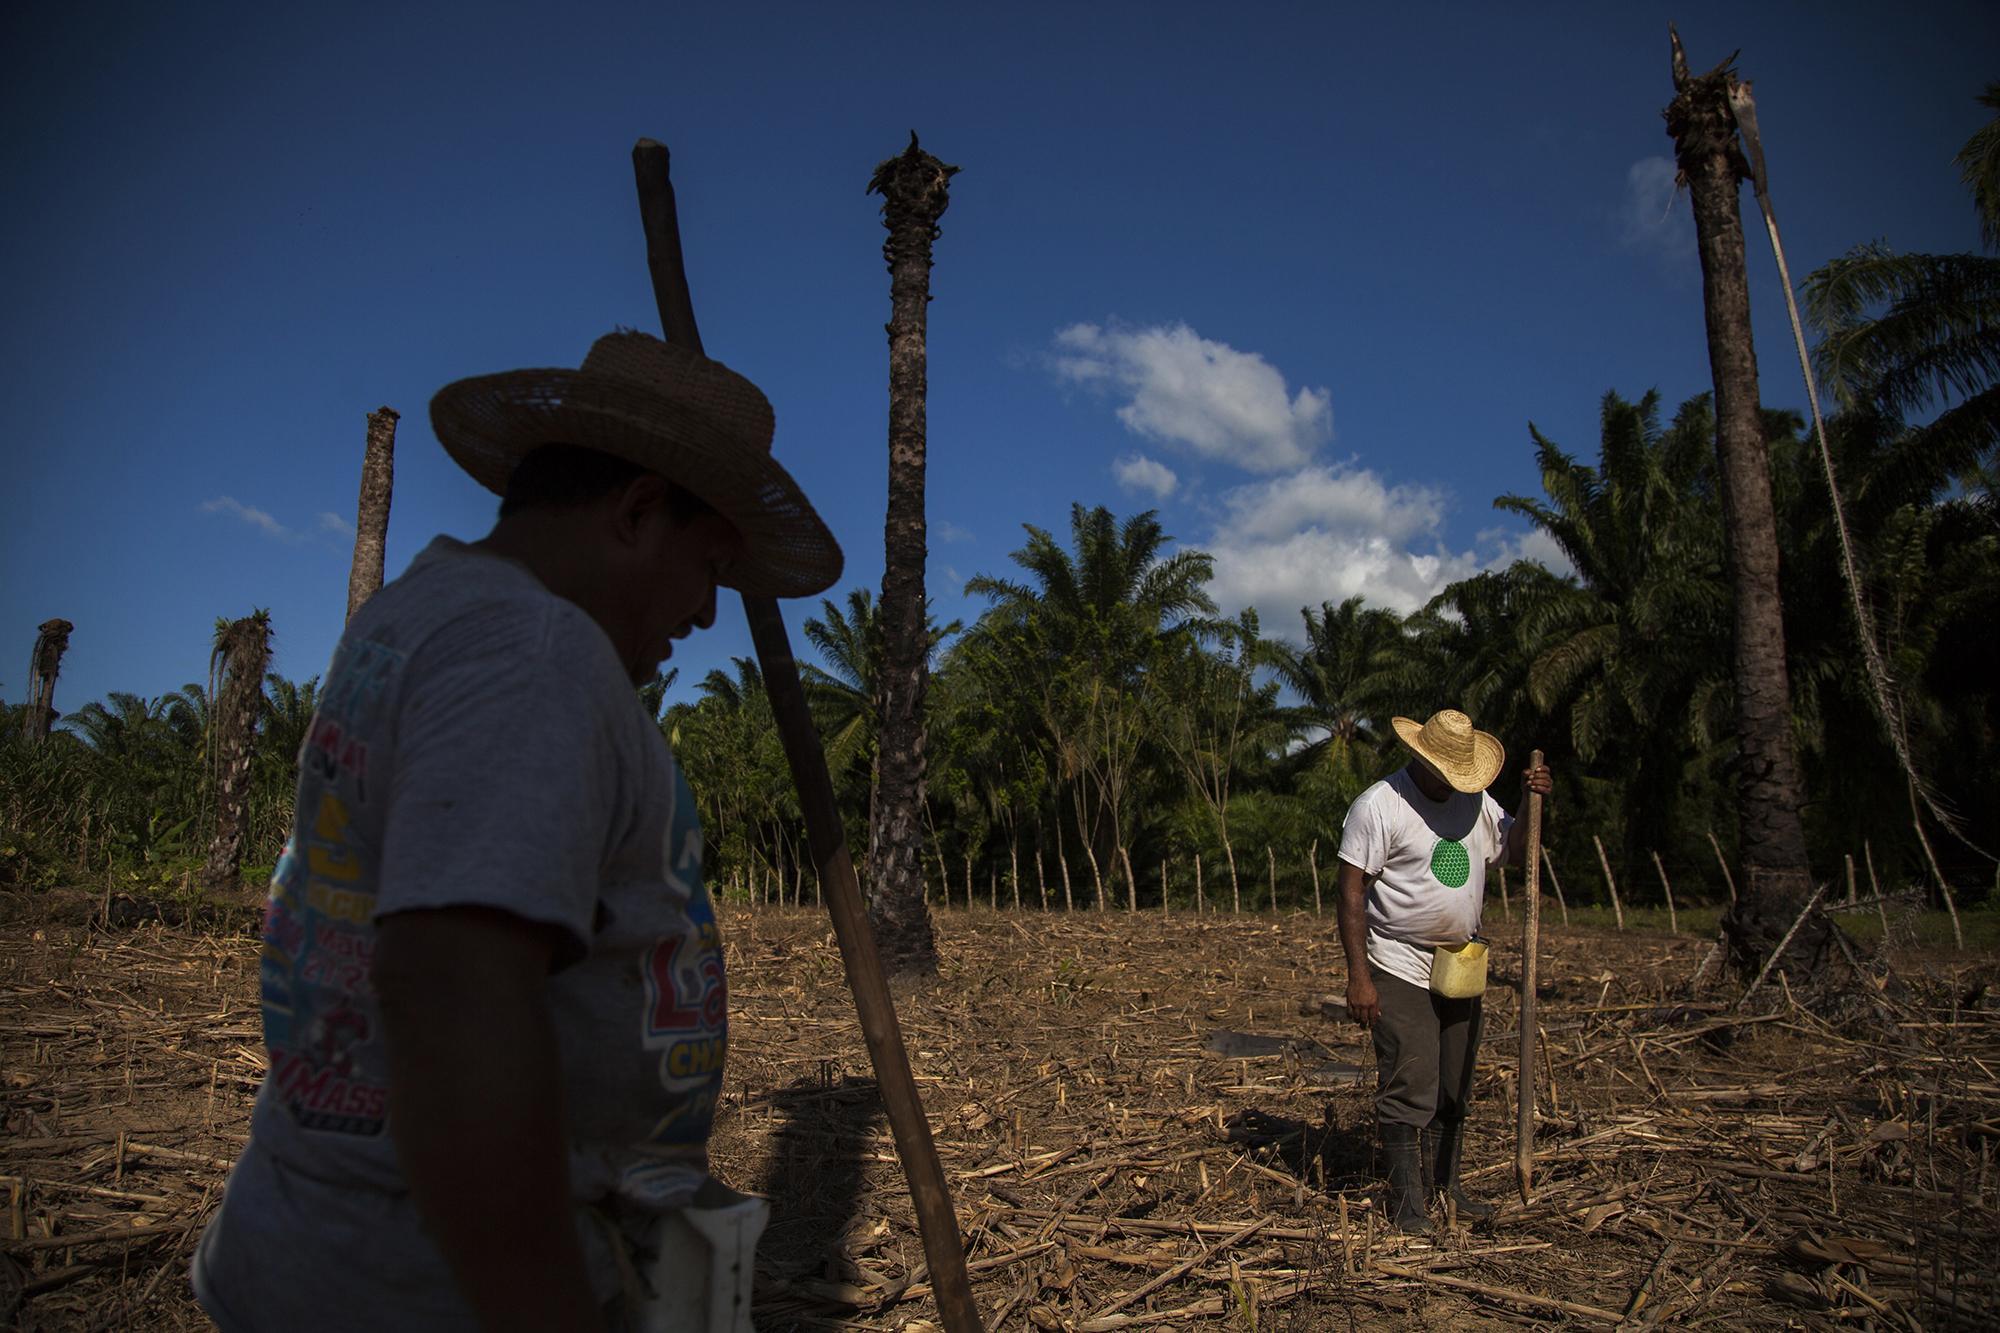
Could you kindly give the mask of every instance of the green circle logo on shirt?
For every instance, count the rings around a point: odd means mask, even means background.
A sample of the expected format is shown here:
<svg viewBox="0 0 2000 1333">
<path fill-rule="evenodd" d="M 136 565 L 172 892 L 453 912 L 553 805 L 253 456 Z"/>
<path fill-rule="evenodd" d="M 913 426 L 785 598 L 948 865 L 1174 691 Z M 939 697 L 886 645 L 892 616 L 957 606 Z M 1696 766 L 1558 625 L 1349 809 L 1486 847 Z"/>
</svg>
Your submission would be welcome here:
<svg viewBox="0 0 2000 1333">
<path fill-rule="evenodd" d="M 1440 839 L 1434 847 L 1430 862 L 1431 873 L 1441 883 L 1447 887 L 1456 889 L 1464 886 L 1469 880 L 1471 865 L 1470 857 L 1463 843 L 1448 839 Z"/>
</svg>

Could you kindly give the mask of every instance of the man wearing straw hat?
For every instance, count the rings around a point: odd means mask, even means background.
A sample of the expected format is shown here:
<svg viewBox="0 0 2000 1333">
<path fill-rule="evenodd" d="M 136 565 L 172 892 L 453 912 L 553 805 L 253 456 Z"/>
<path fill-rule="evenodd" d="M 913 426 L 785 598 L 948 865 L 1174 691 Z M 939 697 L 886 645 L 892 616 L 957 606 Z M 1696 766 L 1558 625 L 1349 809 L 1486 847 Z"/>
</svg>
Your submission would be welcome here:
<svg viewBox="0 0 2000 1333">
<path fill-rule="evenodd" d="M 1466 714 L 1446 708 L 1421 725 L 1403 716 L 1392 719 L 1396 732 L 1413 753 L 1408 765 L 1362 792 L 1346 814 L 1339 854 L 1339 924 L 1349 969 L 1347 1000 L 1351 1016 L 1372 1031 L 1378 1066 L 1377 1126 L 1389 1182 L 1389 1216 L 1399 1228 L 1412 1234 L 1428 1231 L 1428 1200 L 1434 1192 L 1447 1192 L 1463 1218 L 1482 1219 L 1493 1210 L 1465 1196 L 1458 1181 L 1462 1134 L 1479 1042 L 1485 951 L 1477 936 L 1488 866 L 1522 860 L 1527 821 L 1508 816 L 1485 790 L 1506 762 L 1497 737 L 1475 730 Z M 1529 791 L 1548 794 L 1552 780 L 1545 764 L 1524 770 L 1523 813 Z"/>
<path fill-rule="evenodd" d="M 262 1000 L 269 1064 L 246 1145 L 193 1261 L 197 1296 L 223 1330 L 575 1330 L 616 1328 L 647 1295 L 633 1262 L 708 1181 L 705 1148 L 727 1048 L 726 981 L 691 792 L 636 691 L 684 635 L 713 623 L 717 585 L 780 597 L 817 593 L 838 579 L 841 551 L 803 493 L 770 453 L 774 417 L 762 392 L 723 365 L 636 332 L 598 339 L 580 369 L 526 370 L 461 380 L 433 398 L 432 425 L 451 458 L 502 499 L 498 524 L 477 543 L 439 537 L 352 617 L 337 648 L 301 760 L 294 836 L 272 882 L 264 933 Z"/>
</svg>

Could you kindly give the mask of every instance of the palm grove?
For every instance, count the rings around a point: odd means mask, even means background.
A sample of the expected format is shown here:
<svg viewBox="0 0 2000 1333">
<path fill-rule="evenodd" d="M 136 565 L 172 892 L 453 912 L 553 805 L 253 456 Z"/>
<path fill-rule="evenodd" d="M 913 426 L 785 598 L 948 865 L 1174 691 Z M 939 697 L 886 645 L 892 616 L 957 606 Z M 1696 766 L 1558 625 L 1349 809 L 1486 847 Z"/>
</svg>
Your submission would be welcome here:
<svg viewBox="0 0 2000 1333">
<path fill-rule="evenodd" d="M 1452 584 L 1409 617 L 1351 600 L 1305 607 L 1290 625 L 1217 611 L 1207 554 L 1176 544 L 1155 515 L 1073 505 L 1066 532 L 1029 527 L 1009 566 L 967 584 L 985 608 L 970 624 L 922 624 L 929 679 L 922 713 L 921 868 L 929 900 L 1085 908 L 1310 906 L 1351 798 L 1401 760 L 1385 721 L 1456 702 L 1520 756 L 1539 745 L 1564 777 L 1550 851 L 1573 895 L 1602 891 L 1592 839 L 1601 838 L 1621 884 L 1646 885 L 1655 852 L 1676 881 L 1723 892 L 1710 838 L 1731 851 L 1739 826 L 1732 589 L 1713 400 L 1606 394 L 1596 441 L 1552 441 L 1529 425 L 1541 492 L 1495 500 L 1552 537 L 1575 572 L 1524 561 Z M 2000 414 L 2000 118 L 1975 135 L 1958 157 L 1978 215 L 1983 253 L 1926 256 L 1866 245 L 1805 282 L 1819 368 L 1837 403 L 1828 434 L 1866 599 L 1916 767 L 1973 842 L 1990 847 L 2000 796 L 1994 662 L 2000 610 L 2000 520 L 1992 495 Z M 223 816 L 242 822 L 249 864 L 274 860 L 289 822 L 293 758 L 309 724 L 316 685 L 264 673 L 236 630 L 220 626 L 216 680 L 152 700 L 118 692 L 73 712 L 43 740 L 39 696 L 11 707 L 0 735 L 0 882 L 34 885 L 105 875 L 157 882 L 194 869 Z M 1756 420 L 1769 461 L 1799 812 L 1812 868 L 1824 880 L 1850 855 L 1868 856 L 1888 886 L 1927 876 L 1918 821 L 1960 892 L 1983 883 L 1991 864 L 1924 813 L 1898 760 L 1858 650 L 1825 471 L 1799 412 L 1762 410 Z M 716 883 L 726 898 L 813 895 L 804 826 L 755 662 L 712 673 L 659 718 L 701 799 Z M 825 601 L 804 628 L 821 661 L 805 672 L 851 844 L 871 850 L 880 816 L 885 621 L 869 591 Z M 255 747 L 230 750 L 218 713 L 254 712 Z M 230 671 L 265 685 L 246 703 Z M 2000 113 L 2000 84 L 1981 99 Z"/>
</svg>

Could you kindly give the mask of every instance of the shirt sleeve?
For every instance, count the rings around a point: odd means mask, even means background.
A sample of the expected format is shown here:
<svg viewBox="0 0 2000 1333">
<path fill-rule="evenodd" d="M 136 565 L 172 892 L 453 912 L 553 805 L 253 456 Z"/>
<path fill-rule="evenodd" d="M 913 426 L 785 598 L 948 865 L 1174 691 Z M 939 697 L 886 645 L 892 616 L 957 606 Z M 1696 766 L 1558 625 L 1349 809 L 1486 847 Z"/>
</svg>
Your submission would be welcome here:
<svg viewBox="0 0 2000 1333">
<path fill-rule="evenodd" d="M 398 713 L 396 749 L 374 915 L 457 906 L 491 907 L 562 930 L 569 939 L 558 960 L 562 966 L 584 956 L 592 933 L 618 780 L 613 732 L 581 674 L 566 670 L 551 644 L 559 617 L 509 614 L 513 623 L 442 631 L 414 657 Z"/>
<path fill-rule="evenodd" d="M 1356 799 L 1350 807 L 1344 820 L 1338 858 L 1353 865 L 1369 876 L 1379 875 L 1385 863 L 1388 849 L 1380 815 L 1371 789 Z"/>
<path fill-rule="evenodd" d="M 1508 835 L 1515 820 L 1489 793 L 1482 793 L 1482 817 L 1492 831 L 1493 850 L 1488 864 L 1497 865 L 1505 860 Z"/>
</svg>

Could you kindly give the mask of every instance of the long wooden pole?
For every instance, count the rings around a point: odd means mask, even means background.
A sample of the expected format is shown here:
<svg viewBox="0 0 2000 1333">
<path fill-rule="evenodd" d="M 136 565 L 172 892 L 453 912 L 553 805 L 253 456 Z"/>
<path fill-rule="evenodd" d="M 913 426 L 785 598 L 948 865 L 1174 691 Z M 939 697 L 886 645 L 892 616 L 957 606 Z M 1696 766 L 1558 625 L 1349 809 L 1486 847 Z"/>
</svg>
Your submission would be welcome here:
<svg viewBox="0 0 2000 1333">
<path fill-rule="evenodd" d="M 1516 1171 L 1518 1188 L 1524 1203 L 1531 1198 L 1536 1075 L 1535 1052 L 1540 917 L 1539 870 L 1541 847 L 1542 796 L 1529 790 L 1527 841 L 1525 859 L 1524 916 L 1519 1014 L 1519 1058 L 1517 1084 L 1517 1138 Z M 1530 768 L 1539 768 L 1544 758 L 1538 749 L 1531 755 Z"/>
<path fill-rule="evenodd" d="M 811 718 L 776 598 L 744 595 L 743 602 L 780 737 L 800 799 L 812 849 L 883 1101 L 914 1203 L 940 1317 L 948 1333 L 982 1333 L 983 1323 L 972 1296 L 956 1216 L 901 1036 L 899 1024 L 846 843 L 817 730 Z M 702 345 L 695 321 L 682 256 L 667 148 L 642 137 L 632 150 L 649 266 L 665 339 L 700 352 Z"/>
</svg>

